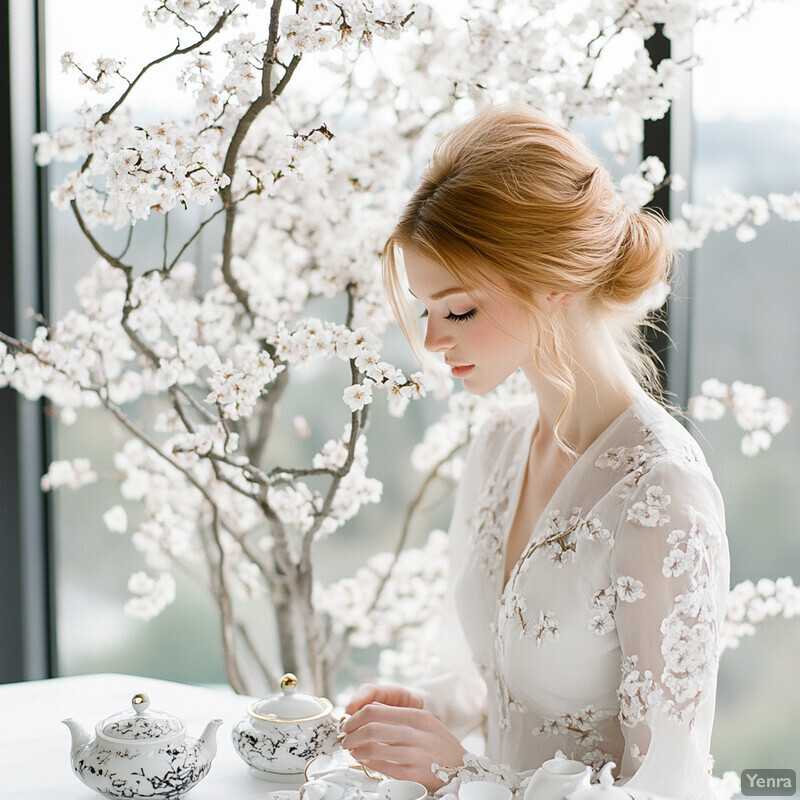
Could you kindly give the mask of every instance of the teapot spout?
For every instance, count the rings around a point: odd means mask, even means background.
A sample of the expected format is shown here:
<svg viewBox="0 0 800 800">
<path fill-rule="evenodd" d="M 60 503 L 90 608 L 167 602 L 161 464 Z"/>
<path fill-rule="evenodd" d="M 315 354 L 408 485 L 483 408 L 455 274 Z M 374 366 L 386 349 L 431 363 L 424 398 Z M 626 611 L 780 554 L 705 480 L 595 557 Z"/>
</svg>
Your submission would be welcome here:
<svg viewBox="0 0 800 800">
<path fill-rule="evenodd" d="M 89 736 L 81 724 L 70 718 L 61 721 L 69 728 L 72 739 L 72 754 L 75 755 L 78 751 L 89 743 Z"/>
<path fill-rule="evenodd" d="M 209 759 L 213 759 L 217 751 L 216 732 L 222 723 L 222 719 L 212 719 L 207 725 L 198 740 L 201 745 L 207 752 Z"/>
</svg>

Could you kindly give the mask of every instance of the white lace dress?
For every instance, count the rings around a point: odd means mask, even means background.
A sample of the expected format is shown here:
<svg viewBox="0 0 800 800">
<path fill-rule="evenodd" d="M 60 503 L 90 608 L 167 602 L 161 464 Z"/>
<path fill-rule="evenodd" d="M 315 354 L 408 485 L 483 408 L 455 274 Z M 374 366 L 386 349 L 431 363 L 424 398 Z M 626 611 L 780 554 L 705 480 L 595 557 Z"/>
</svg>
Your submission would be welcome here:
<svg viewBox="0 0 800 800">
<path fill-rule="evenodd" d="M 441 672 L 423 684 L 426 706 L 460 736 L 484 723 L 487 757 L 518 772 L 535 769 L 558 751 L 596 767 L 614 760 L 618 783 L 673 798 L 709 797 L 710 747 L 719 652 L 718 637 L 729 584 L 729 562 L 722 500 L 701 452 L 690 434 L 652 399 L 639 400 L 617 418 L 572 467 L 535 526 L 527 546 L 503 587 L 506 537 L 516 509 L 536 416 L 535 406 L 510 412 L 486 427 L 472 445 L 458 491 L 451 529 L 451 587 L 442 638 Z"/>
</svg>

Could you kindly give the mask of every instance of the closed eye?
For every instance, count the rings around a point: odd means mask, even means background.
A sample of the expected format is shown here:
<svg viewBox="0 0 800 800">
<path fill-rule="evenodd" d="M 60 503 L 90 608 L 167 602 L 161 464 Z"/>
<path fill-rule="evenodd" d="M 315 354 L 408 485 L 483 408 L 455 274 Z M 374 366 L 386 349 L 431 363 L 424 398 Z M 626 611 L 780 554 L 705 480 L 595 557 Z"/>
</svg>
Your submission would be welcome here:
<svg viewBox="0 0 800 800">
<path fill-rule="evenodd" d="M 477 312 L 477 308 L 474 308 L 462 314 L 456 314 L 452 312 L 449 312 L 445 319 L 455 322 L 460 322 L 469 320 L 473 318 Z M 425 319 L 430 315 L 426 308 L 419 316 L 420 319 Z"/>
<path fill-rule="evenodd" d="M 475 316 L 477 312 L 477 308 L 474 308 L 462 314 L 456 314 L 451 312 L 447 315 L 446 319 L 454 322 L 458 322 L 467 321 L 471 319 Z"/>
</svg>

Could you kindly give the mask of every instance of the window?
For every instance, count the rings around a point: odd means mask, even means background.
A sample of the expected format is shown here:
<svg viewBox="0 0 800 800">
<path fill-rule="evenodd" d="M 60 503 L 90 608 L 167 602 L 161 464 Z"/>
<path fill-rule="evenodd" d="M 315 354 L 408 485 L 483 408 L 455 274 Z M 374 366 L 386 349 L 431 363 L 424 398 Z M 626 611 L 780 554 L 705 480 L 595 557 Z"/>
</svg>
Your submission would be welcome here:
<svg viewBox="0 0 800 800">
<path fill-rule="evenodd" d="M 708 193 L 726 185 L 743 196 L 796 192 L 800 186 L 800 109 L 796 102 L 800 60 L 794 35 L 800 22 L 800 3 L 759 3 L 748 22 L 735 26 L 714 25 L 697 34 L 697 50 L 707 54 L 706 63 L 695 74 L 693 90 L 694 124 L 691 184 L 694 202 L 702 202 Z M 800 336 L 798 253 L 800 249 L 800 225 L 773 218 L 750 243 L 737 243 L 732 231 L 713 234 L 691 258 L 691 336 L 689 350 L 691 392 L 698 394 L 702 380 L 713 376 L 727 383 L 736 379 L 762 386 L 797 407 L 800 391 L 797 346 Z M 732 584 L 761 577 L 800 576 L 800 555 L 796 521 L 800 516 L 797 476 L 800 472 L 800 429 L 796 415 L 769 450 L 749 459 L 739 451 L 740 433 L 731 419 L 699 424 L 699 437 L 725 498 L 732 564 Z M 755 765 L 780 768 L 796 764 L 800 696 L 793 688 L 789 665 L 799 663 L 800 649 L 797 622 L 778 619 L 760 625 L 754 638 L 742 640 L 739 650 L 723 653 L 713 750 L 719 772 Z"/>
<path fill-rule="evenodd" d="M 103 481 L 75 492 L 63 491 L 54 498 L 53 528 L 59 674 L 99 671 L 125 671 L 196 682 L 224 680 L 215 610 L 203 591 L 187 580 L 179 586 L 179 602 L 148 624 L 123 616 L 127 578 L 141 561 L 127 537 L 116 537 L 104 528 L 101 513 L 117 502 L 116 488 Z M 759 6 L 751 20 L 735 28 L 716 25 L 697 34 L 698 48 L 708 53 L 707 64 L 696 71 L 694 85 L 691 178 L 693 201 L 702 202 L 706 193 L 724 184 L 745 195 L 796 191 L 800 184 L 800 112 L 790 93 L 800 82 L 800 60 L 793 37 L 800 21 L 798 2 Z M 687 364 L 689 391 L 696 394 L 703 379 L 742 380 L 766 386 L 768 392 L 797 403 L 800 393 L 796 351 L 800 321 L 795 308 L 800 288 L 795 254 L 800 250 L 800 227 L 774 219 L 746 246 L 736 242 L 732 233 L 712 234 L 703 249 L 687 257 L 686 300 L 678 298 L 681 313 L 689 312 L 688 340 L 676 338 L 680 364 Z M 698 425 L 701 441 L 726 498 L 735 581 L 800 574 L 800 553 L 795 532 L 800 506 L 795 476 L 800 473 L 800 435 L 796 420 L 776 440 L 772 449 L 750 461 L 739 452 L 739 433 L 730 420 Z M 784 691 L 796 680 L 789 667 L 800 659 L 800 641 L 795 624 L 777 620 L 760 627 L 755 637 L 723 657 L 715 740 L 716 772 L 752 765 L 777 768 L 791 765 L 798 748 L 796 719 L 800 709 L 798 694 Z M 57 60 L 66 48 L 87 56 L 97 53 L 96 30 L 103 30 L 102 52 L 113 54 L 121 43 L 141 61 L 146 58 L 145 45 L 130 48 L 130 35 L 140 29 L 140 3 L 109 3 L 105 0 L 74 0 L 70 4 L 45 2 L 48 127 L 55 128 L 77 103 L 71 80 L 61 78 Z M 74 303 L 74 280 L 95 257 L 67 213 L 52 212 L 49 219 L 50 315 L 55 320 Z M 101 474 L 113 474 L 112 445 L 117 434 L 101 412 L 84 411 L 75 426 L 53 425 L 53 458 L 87 455 Z M 408 442 L 399 441 L 385 453 L 372 453 L 377 476 L 409 485 Z M 382 523 L 368 508 L 349 551 L 331 552 L 330 578 L 348 569 L 348 557 L 364 548 L 380 549 L 371 533 Z M 300 382 L 297 399 L 299 413 L 312 414 L 314 399 Z M 429 403 L 417 413 L 420 429 L 437 414 Z M 199 262 L 209 262 L 202 238 L 192 256 Z M 63 173 L 59 164 L 50 169 L 50 185 L 57 185 Z M 147 99 L 174 100 L 160 89 Z"/>
</svg>

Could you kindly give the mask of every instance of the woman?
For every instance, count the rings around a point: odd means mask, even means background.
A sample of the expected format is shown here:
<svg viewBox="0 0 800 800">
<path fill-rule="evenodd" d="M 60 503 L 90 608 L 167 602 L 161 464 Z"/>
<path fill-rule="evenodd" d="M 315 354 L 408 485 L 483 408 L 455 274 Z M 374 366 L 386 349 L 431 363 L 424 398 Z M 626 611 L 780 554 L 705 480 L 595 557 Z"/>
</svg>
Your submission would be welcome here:
<svg viewBox="0 0 800 800">
<path fill-rule="evenodd" d="M 460 738 L 484 721 L 487 759 L 508 766 L 512 785 L 560 751 L 597 768 L 613 760 L 618 781 L 634 798 L 648 792 L 678 798 L 709 797 L 709 751 L 718 661 L 718 637 L 728 586 L 729 566 L 722 501 L 702 454 L 690 435 L 645 390 L 654 385 L 654 368 L 637 343 L 643 297 L 666 280 L 673 256 L 665 223 L 653 214 L 626 209 L 616 200 L 609 174 L 574 136 L 525 107 L 507 106 L 484 111 L 443 138 L 384 250 L 384 277 L 394 310 L 413 344 L 414 330 L 401 274 L 401 258 L 410 292 L 425 307 L 425 348 L 441 355 L 468 392 L 487 393 L 520 367 L 535 392 L 536 403 L 493 420 L 472 444 L 458 492 L 451 529 L 451 582 L 439 673 L 417 688 L 363 685 L 347 707 L 344 744 L 362 764 L 393 777 L 420 780 L 433 791 L 466 767 Z"/>
</svg>

